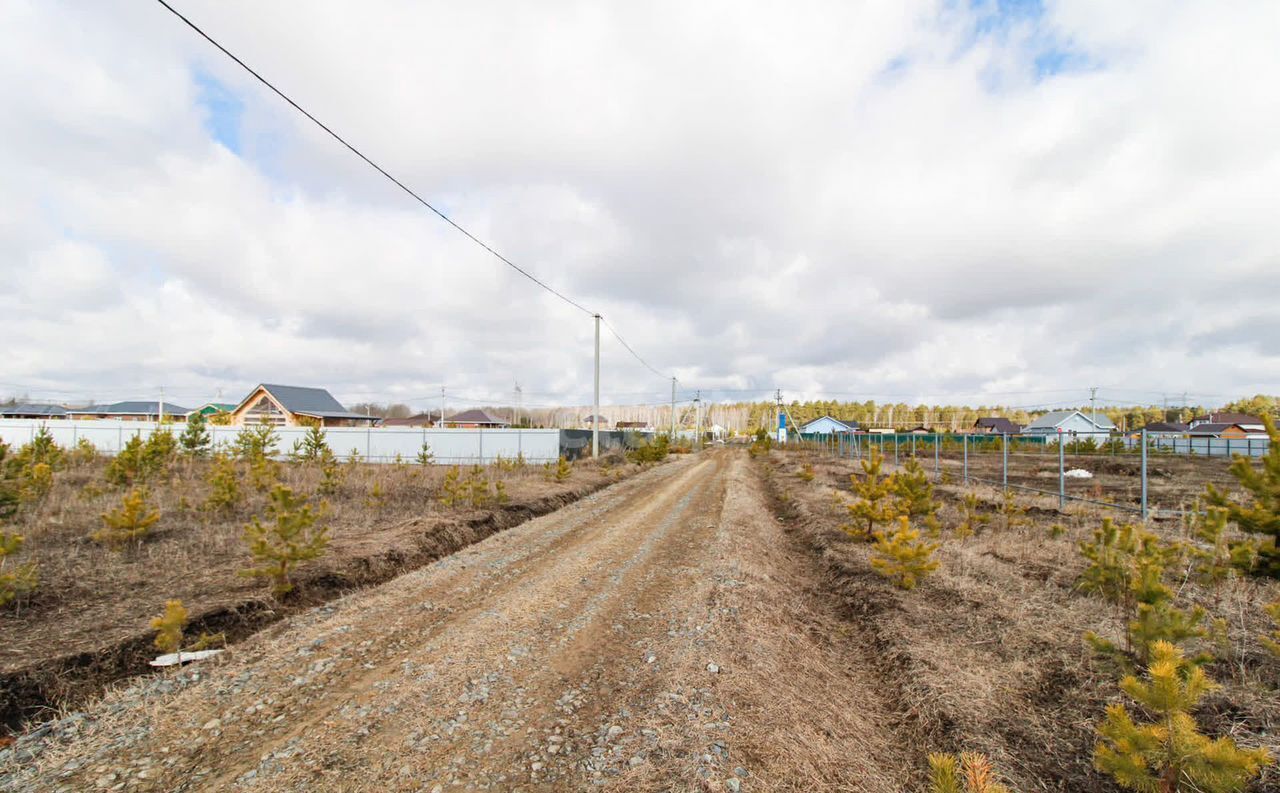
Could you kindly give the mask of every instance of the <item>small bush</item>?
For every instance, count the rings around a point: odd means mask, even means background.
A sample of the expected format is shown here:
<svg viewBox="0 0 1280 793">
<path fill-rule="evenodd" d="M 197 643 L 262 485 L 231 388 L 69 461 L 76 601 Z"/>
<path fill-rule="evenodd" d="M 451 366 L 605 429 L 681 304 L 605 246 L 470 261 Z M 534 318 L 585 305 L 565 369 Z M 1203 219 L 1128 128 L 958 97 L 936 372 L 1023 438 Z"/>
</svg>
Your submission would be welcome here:
<svg viewBox="0 0 1280 793">
<path fill-rule="evenodd" d="M 981 502 L 977 495 L 972 493 L 965 495 L 962 504 L 962 521 L 957 526 L 954 533 L 956 539 L 964 539 L 981 533 L 982 529 L 990 522 L 991 517 L 980 510 Z"/>
<path fill-rule="evenodd" d="M 1250 502 L 1243 504 L 1232 500 L 1211 485 L 1207 486 L 1206 501 L 1212 506 L 1226 510 L 1229 519 L 1245 532 L 1262 536 L 1257 545 L 1258 558 L 1254 572 L 1280 579 L 1280 434 L 1271 415 L 1263 415 L 1263 419 L 1270 441 L 1268 451 L 1258 467 L 1247 457 L 1237 454 L 1229 469 L 1248 496 Z"/>
<path fill-rule="evenodd" d="M 815 478 L 816 475 L 812 464 L 805 463 L 801 468 L 797 475 L 801 480 L 807 483 L 812 482 Z"/>
<path fill-rule="evenodd" d="M 912 522 L 923 526 L 931 536 L 936 536 L 940 530 L 940 524 L 936 516 L 941 505 L 933 498 L 933 489 L 928 480 L 927 474 L 917 459 L 909 459 L 903 467 L 903 471 L 890 478 L 890 486 L 897 503 L 895 510 L 899 515 L 906 515 Z"/>
<path fill-rule="evenodd" d="M 280 464 L 267 457 L 258 457 L 249 464 L 248 480 L 251 487 L 260 492 L 267 492 L 279 482 L 279 472 Z"/>
<path fill-rule="evenodd" d="M 331 451 L 327 454 L 323 455 L 320 462 L 322 477 L 318 487 L 318 492 L 322 495 L 333 495 L 337 494 L 345 477 L 345 470 Z"/>
<path fill-rule="evenodd" d="M 251 463 L 274 456 L 277 452 L 277 447 L 279 439 L 274 427 L 269 424 L 259 424 L 244 427 L 237 435 L 234 442 L 234 448 L 239 459 Z"/>
<path fill-rule="evenodd" d="M 1211 739 L 1200 733 L 1192 712 L 1204 696 L 1217 687 L 1199 666 L 1186 660 L 1180 650 L 1166 641 L 1155 642 L 1145 681 L 1129 675 L 1121 683 L 1122 690 L 1154 718 L 1150 723 L 1136 723 L 1122 703 L 1108 705 L 1104 722 L 1097 728 L 1101 739 L 1094 751 L 1095 768 L 1110 775 L 1124 788 L 1165 793 L 1188 791 L 1219 793 L 1244 790 L 1249 780 L 1273 761 L 1265 749 L 1242 750 L 1229 738 Z"/>
<path fill-rule="evenodd" d="M 119 486 L 128 486 L 141 481 L 145 474 L 145 469 L 143 453 L 143 443 L 140 434 L 134 434 L 111 460 L 105 470 L 105 478 L 110 483 Z"/>
<path fill-rule="evenodd" d="M 562 455 L 558 460 L 552 474 L 554 481 L 561 483 L 566 481 L 571 477 L 573 470 L 571 463 Z"/>
<path fill-rule="evenodd" d="M 508 499 L 503 482 L 496 480 L 490 482 L 483 467 L 478 465 L 470 468 L 464 475 L 460 467 L 453 468 L 446 474 L 440 498 L 441 503 L 448 507 L 468 507 L 479 508 L 495 504 L 505 504 Z"/>
<path fill-rule="evenodd" d="M 928 756 L 931 775 L 930 793 L 1009 793 L 1009 789 L 997 781 L 994 767 L 988 758 L 981 754 L 973 753 L 962 753 L 958 760 L 954 755 L 933 753 Z"/>
<path fill-rule="evenodd" d="M 72 464 L 79 466 L 83 466 L 91 464 L 97 459 L 98 453 L 97 449 L 93 443 L 86 438 L 79 438 L 74 449 L 69 454 Z"/>
<path fill-rule="evenodd" d="M 20 596 L 34 591 L 39 586 L 36 565 L 32 563 L 10 566 L 8 557 L 16 555 L 25 541 L 22 536 L 12 533 L 0 531 L 0 607 L 5 606 Z"/>
<path fill-rule="evenodd" d="M 162 615 L 154 618 L 150 621 L 150 627 L 158 632 L 152 644 L 163 653 L 174 653 L 179 651 L 182 646 L 183 631 L 188 619 L 188 612 L 180 600 L 174 599 L 166 601 L 165 610 Z"/>
<path fill-rule="evenodd" d="M 296 496 L 290 488 L 278 483 L 271 492 L 265 524 L 256 517 L 244 528 L 244 536 L 255 565 L 241 572 L 244 576 L 268 578 L 271 582 L 273 595 L 279 597 L 292 590 L 291 571 L 301 563 L 317 558 L 323 554 L 328 545 L 327 528 L 316 525 L 321 515 L 307 504 L 304 497 Z"/>
<path fill-rule="evenodd" d="M 150 529 L 160 518 L 160 511 L 151 509 L 147 502 L 146 488 L 138 487 L 131 490 L 124 498 L 120 508 L 102 515 L 103 528 L 90 535 L 92 540 L 116 550 L 130 542 L 139 541 L 149 533 Z"/>
<path fill-rule="evenodd" d="M 314 463 L 321 462 L 333 454 L 327 443 L 325 431 L 319 426 L 314 424 L 309 426 L 306 435 L 301 439 L 295 442 L 291 455 L 295 460 Z"/>
<path fill-rule="evenodd" d="M 183 432 L 178 440 L 184 454 L 193 457 L 204 457 L 210 452 L 212 445 L 212 437 L 208 429 L 208 423 L 205 416 L 198 411 L 188 416 Z"/>
<path fill-rule="evenodd" d="M 938 568 L 939 563 L 931 558 L 939 544 L 920 541 L 920 532 L 912 527 L 906 516 L 900 516 L 896 529 L 891 532 L 877 531 L 871 564 L 878 573 L 894 582 L 899 588 L 909 590 L 914 588 L 919 580 Z"/>
<path fill-rule="evenodd" d="M 892 478 L 881 476 L 883 458 L 873 449 L 869 456 L 860 462 L 865 477 L 850 476 L 854 492 L 860 497 L 858 501 L 846 506 L 851 522 L 840 527 L 845 531 L 869 542 L 874 540 L 877 526 L 892 520 L 899 515 L 892 498 Z"/>
<path fill-rule="evenodd" d="M 241 498 L 238 473 L 234 461 L 225 455 L 220 453 L 214 455 L 209 477 L 210 493 L 205 502 L 205 510 L 220 512 L 231 512 L 239 503 Z"/>
<path fill-rule="evenodd" d="M 424 466 L 428 466 L 434 464 L 434 456 L 428 443 L 424 441 L 416 457 L 417 463 Z"/>
<path fill-rule="evenodd" d="M 627 451 L 627 458 L 632 462 L 640 465 L 663 462 L 670 454 L 670 439 L 665 435 L 659 435 L 654 440 Z"/>
<path fill-rule="evenodd" d="M 48 463 L 40 462 L 24 468 L 20 479 L 19 500 L 25 504 L 33 504 L 43 501 L 53 487 L 53 469 Z"/>
<path fill-rule="evenodd" d="M 143 445 L 141 455 L 144 475 L 149 475 L 161 472 L 169 468 L 177 456 L 179 447 L 178 442 L 170 431 L 166 429 L 154 431 Z"/>
</svg>

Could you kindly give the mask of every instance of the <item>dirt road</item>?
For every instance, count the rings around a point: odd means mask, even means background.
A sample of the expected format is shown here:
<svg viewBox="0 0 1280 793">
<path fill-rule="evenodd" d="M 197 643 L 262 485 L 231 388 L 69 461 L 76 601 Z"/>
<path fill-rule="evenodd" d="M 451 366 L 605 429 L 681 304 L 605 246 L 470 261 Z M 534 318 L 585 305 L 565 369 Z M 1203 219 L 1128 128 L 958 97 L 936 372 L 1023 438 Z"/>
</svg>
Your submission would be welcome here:
<svg viewBox="0 0 1280 793">
<path fill-rule="evenodd" d="M 809 563 L 792 550 L 762 501 L 756 476 L 741 451 L 723 450 L 661 466 L 425 568 L 282 623 L 227 652 L 225 659 L 117 691 L 82 716 L 68 736 L 22 767 L 0 771 L 0 788 L 18 790 L 573 790 L 603 787 L 673 790 L 900 790 L 904 786 L 874 679 L 859 668 L 858 651 L 816 594 Z"/>
</svg>

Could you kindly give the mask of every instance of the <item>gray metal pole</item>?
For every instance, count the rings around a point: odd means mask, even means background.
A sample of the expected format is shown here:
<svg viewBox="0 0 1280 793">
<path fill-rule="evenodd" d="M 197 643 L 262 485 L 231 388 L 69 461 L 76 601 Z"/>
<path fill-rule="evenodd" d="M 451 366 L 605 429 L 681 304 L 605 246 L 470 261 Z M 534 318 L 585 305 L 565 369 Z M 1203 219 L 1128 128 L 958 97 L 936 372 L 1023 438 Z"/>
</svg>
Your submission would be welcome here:
<svg viewBox="0 0 1280 793">
<path fill-rule="evenodd" d="M 899 464 L 899 448 L 900 442 L 898 434 L 895 431 L 894 435 L 895 443 L 895 453 L 894 464 L 897 465 Z"/>
<path fill-rule="evenodd" d="M 1065 450 L 1062 436 L 1059 434 L 1058 441 L 1059 473 L 1059 507 L 1060 511 L 1065 509 L 1066 498 L 1065 493 Z"/>
<path fill-rule="evenodd" d="M 1004 490 L 1007 491 L 1008 487 L 1008 438 L 1007 434 L 1002 433 L 1002 482 Z"/>
<path fill-rule="evenodd" d="M 600 385 L 600 325 L 601 317 L 598 313 L 594 315 L 595 337 L 594 376 L 594 384 L 592 448 L 592 458 L 598 458 L 599 438 L 598 428 L 600 417 L 599 413 L 600 409 L 599 401 Z"/>
<path fill-rule="evenodd" d="M 1141 456 L 1141 513 L 1143 521 L 1146 521 L 1148 517 L 1148 467 L 1147 432 L 1145 428 L 1141 431 L 1141 441 L 1142 445 Z"/>
<path fill-rule="evenodd" d="M 702 449 L 701 426 L 700 391 L 695 394 L 694 406 L 695 404 L 695 429 L 696 449 Z"/>
<path fill-rule="evenodd" d="M 671 410 L 670 423 L 671 429 L 670 434 L 672 443 L 675 443 L 676 425 L 676 414 L 675 410 L 676 394 L 676 389 L 677 381 L 675 377 L 672 377 L 671 396 Z"/>
<path fill-rule="evenodd" d="M 965 485 L 967 486 L 969 481 L 968 474 L 968 458 L 969 454 L 968 449 L 969 445 L 968 440 L 968 434 L 966 433 L 963 437 L 963 480 Z"/>
<path fill-rule="evenodd" d="M 935 433 L 934 438 L 935 460 L 935 478 L 939 478 L 940 474 L 940 436 Z"/>
</svg>

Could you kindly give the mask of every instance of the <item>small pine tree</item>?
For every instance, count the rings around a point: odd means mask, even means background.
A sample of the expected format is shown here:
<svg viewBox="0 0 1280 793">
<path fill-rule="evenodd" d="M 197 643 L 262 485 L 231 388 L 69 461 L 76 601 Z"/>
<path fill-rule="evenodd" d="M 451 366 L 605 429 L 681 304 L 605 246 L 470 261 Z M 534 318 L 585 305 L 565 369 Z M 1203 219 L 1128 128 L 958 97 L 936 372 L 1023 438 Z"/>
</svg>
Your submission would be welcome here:
<svg viewBox="0 0 1280 793">
<path fill-rule="evenodd" d="M 447 507 L 453 507 L 459 505 L 463 498 L 461 480 L 461 469 L 453 466 L 446 474 L 443 482 L 439 499 L 442 504 Z"/>
<path fill-rule="evenodd" d="M 572 464 L 563 456 L 559 457 L 553 473 L 554 481 L 561 483 L 567 481 L 571 476 L 573 471 Z"/>
<path fill-rule="evenodd" d="M 13 533 L 0 531 L 0 607 L 4 607 L 21 595 L 34 591 L 38 585 L 37 569 L 34 563 L 27 563 L 10 567 L 8 557 L 16 555 L 24 543 L 24 537 Z"/>
<path fill-rule="evenodd" d="M 53 482 L 53 468 L 47 463 L 39 462 L 25 467 L 20 478 L 19 497 L 20 502 L 26 504 L 35 504 L 44 500 L 52 488 Z"/>
<path fill-rule="evenodd" d="M 212 448 L 212 437 L 208 429 L 208 423 L 203 413 L 196 411 L 188 416 L 184 429 L 179 439 L 179 443 L 184 454 L 197 458 L 207 456 Z"/>
<path fill-rule="evenodd" d="M 323 554 L 328 544 L 327 528 L 316 525 L 321 515 L 308 505 L 304 497 L 295 495 L 291 489 L 278 483 L 271 492 L 266 525 L 256 517 L 244 528 L 244 536 L 256 566 L 240 572 L 244 576 L 269 578 L 271 582 L 273 594 L 278 597 L 294 589 L 289 573 L 300 563 L 317 558 Z"/>
<path fill-rule="evenodd" d="M 1255 545 L 1249 541 L 1233 542 L 1227 537 L 1228 511 L 1219 507 L 1210 507 L 1203 512 L 1197 508 L 1191 514 L 1189 525 L 1192 536 L 1201 543 L 1189 545 L 1188 550 L 1193 562 L 1193 572 L 1202 584 L 1216 591 L 1237 572 L 1246 571 L 1252 567 L 1256 553 Z"/>
<path fill-rule="evenodd" d="M 981 754 L 973 753 L 962 753 L 958 759 L 952 754 L 931 753 L 928 757 L 931 775 L 930 793 L 1008 793 L 1009 789 L 997 781 L 994 767 L 988 758 Z"/>
<path fill-rule="evenodd" d="M 893 476 L 890 481 L 893 494 L 897 502 L 895 511 L 900 515 L 905 515 L 914 523 L 924 526 L 931 536 L 936 536 L 940 530 L 940 524 L 936 515 L 941 505 L 933 498 L 933 488 L 924 469 L 916 459 L 912 458 L 905 463 L 903 471 Z"/>
<path fill-rule="evenodd" d="M 1273 761 L 1265 749 L 1242 750 L 1229 738 L 1211 739 L 1201 733 L 1191 712 L 1205 695 L 1217 687 L 1200 666 L 1184 659 L 1182 651 L 1166 641 L 1155 642 L 1145 681 L 1129 675 L 1121 683 L 1121 689 L 1155 718 L 1149 723 L 1136 723 L 1121 702 L 1107 706 L 1106 717 L 1097 730 L 1101 738 L 1094 751 L 1094 767 L 1111 776 L 1124 788 L 1152 793 L 1174 793 L 1187 792 L 1224 793 L 1244 790 L 1249 780 Z"/>
<path fill-rule="evenodd" d="M 430 445 L 424 441 L 416 457 L 417 463 L 424 466 L 428 466 L 434 464 L 434 457 Z"/>
<path fill-rule="evenodd" d="M 148 534 L 151 528 L 160 518 L 160 511 L 151 509 L 147 502 L 147 490 L 142 487 L 136 487 L 126 495 L 120 508 L 102 515 L 103 528 L 91 534 L 90 538 L 96 542 L 109 546 L 113 550 L 119 550 L 127 543 L 140 540 Z"/>
<path fill-rule="evenodd" d="M 178 652 L 182 645 L 183 631 L 188 619 L 188 612 L 180 600 L 175 599 L 166 601 L 164 613 L 150 621 L 150 627 L 158 632 L 152 644 L 163 653 L 171 653 Z"/>
<path fill-rule="evenodd" d="M 294 444 L 292 455 L 296 460 L 307 462 L 321 462 L 333 453 L 327 443 L 325 432 L 319 425 L 313 424 L 308 427 L 306 434 Z"/>
<path fill-rule="evenodd" d="M 240 490 L 238 473 L 234 461 L 226 455 L 221 453 L 216 453 L 213 458 L 209 481 L 211 491 L 205 502 L 205 509 L 210 511 L 229 512 L 235 509 L 240 500 Z"/>
<path fill-rule="evenodd" d="M 97 449 L 93 443 L 87 438 L 79 438 L 74 449 L 70 454 L 73 464 L 80 466 L 88 465 L 92 463 L 97 459 L 98 453 Z"/>
<path fill-rule="evenodd" d="M 1212 485 L 1207 486 L 1206 501 L 1212 506 L 1225 509 L 1229 519 L 1245 532 L 1263 536 L 1257 547 L 1258 556 L 1255 573 L 1280 579 L 1280 434 L 1271 415 L 1263 415 L 1263 419 L 1270 441 L 1267 453 L 1261 460 L 1261 466 L 1256 468 L 1249 458 L 1237 455 L 1230 467 L 1230 471 L 1244 490 L 1249 494 L 1250 503 L 1242 504 L 1232 500 Z"/>
<path fill-rule="evenodd" d="M 259 492 L 267 492 L 279 482 L 279 464 L 267 457 L 258 457 L 249 464 L 248 480 L 251 486 Z"/>
<path fill-rule="evenodd" d="M 801 468 L 797 476 L 806 483 L 814 481 L 816 475 L 812 464 L 805 463 Z"/>
<path fill-rule="evenodd" d="M 169 468 L 177 456 L 179 447 L 178 441 L 168 429 L 154 431 L 142 446 L 141 455 L 141 466 L 146 476 L 161 472 Z"/>
<path fill-rule="evenodd" d="M 1001 519 L 1003 531 L 1007 531 L 1030 522 L 1026 516 L 1027 510 L 1019 503 L 1013 490 L 1005 490 L 998 511 Z"/>
<path fill-rule="evenodd" d="M 107 466 L 105 470 L 105 478 L 110 483 L 119 486 L 130 486 L 141 481 L 145 477 L 146 469 L 144 458 L 144 442 L 139 434 L 134 434 L 125 444 Z"/>
<path fill-rule="evenodd" d="M 347 457 L 347 464 L 353 466 L 353 467 L 359 464 L 362 460 L 362 456 L 360 452 L 357 448 L 353 447 L 350 451 Z"/>
<path fill-rule="evenodd" d="M 893 477 L 885 477 L 881 474 L 883 459 L 877 451 L 873 450 L 868 458 L 861 461 L 864 477 L 851 476 L 853 490 L 859 497 L 858 501 L 846 506 L 851 522 L 840 527 L 845 531 L 869 542 L 875 539 L 876 526 L 893 520 L 898 514 L 892 497 Z"/>
<path fill-rule="evenodd" d="M 322 455 L 320 462 L 322 477 L 318 487 L 318 492 L 322 495 L 328 496 L 337 494 L 345 477 L 345 470 L 331 451 Z"/>
<path fill-rule="evenodd" d="M 893 581 L 900 589 L 912 590 L 920 579 L 937 569 L 940 564 L 931 558 L 940 544 L 920 541 L 920 532 L 912 527 L 906 516 L 900 516 L 895 531 L 877 531 L 871 564 L 876 571 Z"/>
<path fill-rule="evenodd" d="M 272 424 L 259 424 L 244 427 L 237 435 L 234 442 L 234 447 L 239 458 L 243 461 L 252 463 L 264 458 L 272 457 L 276 454 L 279 438 Z"/>
</svg>

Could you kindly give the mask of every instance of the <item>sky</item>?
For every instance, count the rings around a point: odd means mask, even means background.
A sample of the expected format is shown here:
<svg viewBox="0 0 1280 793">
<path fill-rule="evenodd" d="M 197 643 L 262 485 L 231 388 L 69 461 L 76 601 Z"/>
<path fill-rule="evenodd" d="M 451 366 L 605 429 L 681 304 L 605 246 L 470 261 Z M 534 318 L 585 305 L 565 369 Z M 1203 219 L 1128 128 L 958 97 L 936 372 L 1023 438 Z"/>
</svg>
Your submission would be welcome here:
<svg viewBox="0 0 1280 793">
<path fill-rule="evenodd" d="M 1156 403 L 1189 392 L 1202 405 L 1280 389 L 1280 47 L 1280 7 L 1271 0 L 1228 2 L 596 2 L 514 3 L 173 0 L 174 7 L 475 236 L 615 327 L 647 367 L 604 330 L 601 368 L 603 403 L 665 402 L 676 376 L 681 398 L 744 399 L 771 396 L 971 404 L 1077 402 L 1097 385 L 1113 398 Z M 509 403 L 518 382 L 526 405 L 589 403 L 592 385 L 593 319 L 532 284 L 398 190 L 151 0 L 0 2 L 0 394 L 62 401 L 165 397 L 179 404 L 237 400 L 259 381 L 328 387 L 341 400 L 437 405 L 441 386 L 463 401 Z"/>
</svg>

